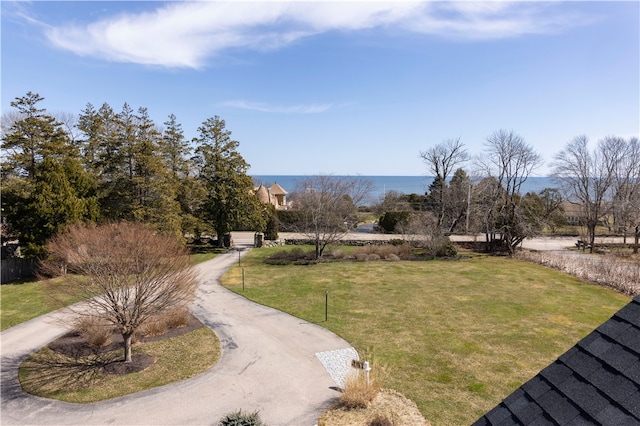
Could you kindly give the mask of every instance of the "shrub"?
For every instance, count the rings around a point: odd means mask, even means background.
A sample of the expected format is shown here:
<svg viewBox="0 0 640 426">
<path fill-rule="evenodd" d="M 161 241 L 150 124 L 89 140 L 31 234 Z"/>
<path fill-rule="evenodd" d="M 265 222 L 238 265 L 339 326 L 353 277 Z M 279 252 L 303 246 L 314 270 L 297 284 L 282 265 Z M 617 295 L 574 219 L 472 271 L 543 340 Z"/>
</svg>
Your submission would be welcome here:
<svg viewBox="0 0 640 426">
<path fill-rule="evenodd" d="M 368 423 L 368 426 L 394 426 L 394 422 L 385 415 L 380 414 L 376 414 Z"/>
<path fill-rule="evenodd" d="M 451 241 L 447 236 L 442 238 L 438 240 L 440 240 L 435 253 L 435 257 L 454 257 L 458 254 L 457 250 Z"/>
<path fill-rule="evenodd" d="M 411 247 L 407 244 L 396 246 L 386 244 L 384 245 L 368 245 L 356 248 L 353 252 L 353 256 L 360 261 L 372 261 L 382 259 L 390 260 L 411 259 Z"/>
<path fill-rule="evenodd" d="M 379 392 L 380 388 L 372 376 L 370 379 L 368 384 L 367 382 L 364 373 L 358 372 L 357 373 L 351 374 L 346 378 L 343 391 L 340 397 L 340 404 L 347 409 L 366 408 Z"/>
<path fill-rule="evenodd" d="M 388 245 L 383 245 L 378 247 L 376 252 L 380 257 L 385 259 L 389 257 L 389 255 L 398 253 L 397 252 L 397 248 L 396 246 Z"/>
<path fill-rule="evenodd" d="M 280 230 L 284 232 L 288 232 L 295 231 L 301 227 L 301 224 L 303 224 L 305 219 L 305 212 L 298 210 L 277 210 L 276 214 L 279 221 L 279 226 Z"/>
<path fill-rule="evenodd" d="M 398 224 L 402 222 L 406 222 L 409 220 L 411 213 L 406 211 L 391 211 L 389 212 L 385 212 L 379 220 L 379 225 L 385 232 L 390 233 L 394 232 Z"/>
<path fill-rule="evenodd" d="M 338 249 L 336 249 L 331 252 L 331 256 L 336 259 L 343 259 L 346 257 L 346 253 L 342 250 Z"/>
<path fill-rule="evenodd" d="M 275 253 L 266 258 L 263 263 L 274 265 L 287 265 L 292 263 L 299 264 L 308 264 L 315 261 L 315 252 L 305 252 L 301 247 L 295 247 L 290 250 L 282 250 Z"/>
<path fill-rule="evenodd" d="M 177 328 L 186 326 L 189 322 L 191 317 L 190 313 L 186 307 L 180 307 L 168 310 L 163 316 L 164 320 L 167 325 L 169 329 Z"/>
<path fill-rule="evenodd" d="M 264 235 L 265 240 L 273 241 L 278 239 L 279 223 L 278 217 L 274 213 L 270 215 L 266 225 L 266 229 Z"/>
<path fill-rule="evenodd" d="M 106 321 L 95 317 L 80 317 L 75 321 L 74 328 L 87 342 L 92 348 L 99 348 L 107 345 L 111 343 L 111 338 L 113 331 L 113 326 Z"/>
<path fill-rule="evenodd" d="M 408 259 L 410 258 L 412 253 L 412 249 L 411 247 L 408 243 L 404 243 L 398 246 L 397 245 L 397 249 L 396 254 L 402 259 Z"/>
<path fill-rule="evenodd" d="M 156 315 L 141 325 L 137 332 L 139 338 L 140 337 L 158 336 L 165 333 L 170 329 L 186 326 L 189 322 L 190 318 L 190 313 L 186 307 L 176 307 L 178 308 L 169 309 Z"/>
<path fill-rule="evenodd" d="M 166 323 L 166 322 L 161 319 L 161 317 L 153 317 L 148 320 L 141 325 L 137 330 L 137 334 L 142 337 L 158 336 L 163 334 L 167 332 L 169 328 Z"/>
<path fill-rule="evenodd" d="M 228 414 L 221 418 L 219 422 L 219 426 L 265 426 L 265 425 L 260 418 L 258 412 L 248 413 L 243 413 L 241 409 L 236 412 Z"/>
<path fill-rule="evenodd" d="M 355 259 L 359 261 L 367 261 L 368 259 L 369 254 L 368 254 L 365 252 L 355 252 L 354 255 Z"/>
</svg>

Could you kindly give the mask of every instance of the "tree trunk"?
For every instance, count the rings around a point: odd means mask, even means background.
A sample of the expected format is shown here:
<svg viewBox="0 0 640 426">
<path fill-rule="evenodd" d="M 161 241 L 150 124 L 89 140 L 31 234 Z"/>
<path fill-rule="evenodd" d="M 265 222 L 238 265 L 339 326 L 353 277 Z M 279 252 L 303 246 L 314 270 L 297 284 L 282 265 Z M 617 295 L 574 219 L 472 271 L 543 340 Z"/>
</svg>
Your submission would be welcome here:
<svg viewBox="0 0 640 426">
<path fill-rule="evenodd" d="M 588 226 L 589 240 L 589 253 L 593 253 L 594 246 L 595 240 L 595 232 L 596 224 L 591 224 L 591 222 Z"/>
<path fill-rule="evenodd" d="M 129 333 L 122 333 L 122 335 L 124 342 L 124 362 L 128 363 L 132 362 L 132 353 L 131 349 L 132 341 L 132 337 L 133 333 L 131 332 L 127 332 Z"/>
<path fill-rule="evenodd" d="M 217 232 L 217 247 L 220 248 L 224 247 L 224 232 L 218 231 Z"/>
<path fill-rule="evenodd" d="M 639 225 L 635 227 L 634 240 L 633 254 L 638 254 L 639 249 L 640 237 L 640 225 Z"/>
</svg>

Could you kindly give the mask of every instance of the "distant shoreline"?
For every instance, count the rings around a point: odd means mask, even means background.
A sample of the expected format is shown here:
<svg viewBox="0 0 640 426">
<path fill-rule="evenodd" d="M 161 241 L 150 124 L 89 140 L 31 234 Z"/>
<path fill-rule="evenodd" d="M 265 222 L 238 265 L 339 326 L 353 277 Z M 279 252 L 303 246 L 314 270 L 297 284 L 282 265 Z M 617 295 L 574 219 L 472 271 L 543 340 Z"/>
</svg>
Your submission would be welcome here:
<svg viewBox="0 0 640 426">
<path fill-rule="evenodd" d="M 423 194 L 427 191 L 429 186 L 434 180 L 434 176 L 405 176 L 383 175 L 378 176 L 358 175 L 331 175 L 337 177 L 357 177 L 372 180 L 374 187 L 370 197 L 374 200 L 381 198 L 384 194 L 390 191 L 394 191 L 406 194 Z M 315 175 L 250 175 L 253 179 L 256 186 L 263 184 L 267 186 L 277 183 L 288 192 L 293 192 L 297 183 Z M 556 187 L 551 177 L 541 177 L 537 176 L 528 178 L 522 189 L 522 193 L 533 192 L 538 192 L 546 188 L 552 187 Z"/>
</svg>

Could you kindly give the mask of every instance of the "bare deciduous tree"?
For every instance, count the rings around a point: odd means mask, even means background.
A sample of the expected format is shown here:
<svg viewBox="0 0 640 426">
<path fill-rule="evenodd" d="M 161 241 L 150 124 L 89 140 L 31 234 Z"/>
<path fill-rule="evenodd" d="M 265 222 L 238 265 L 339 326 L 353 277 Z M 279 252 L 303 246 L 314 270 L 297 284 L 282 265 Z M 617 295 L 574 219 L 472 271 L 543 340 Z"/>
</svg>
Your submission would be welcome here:
<svg viewBox="0 0 640 426">
<path fill-rule="evenodd" d="M 403 234 L 403 239 L 414 246 L 421 247 L 433 258 L 440 256 L 449 256 L 455 254 L 450 250 L 453 250 L 450 239 L 445 235 L 443 229 L 437 224 L 437 219 L 433 213 L 429 212 L 420 212 L 416 211 L 409 215 L 408 219 L 398 224 L 398 231 Z"/>
<path fill-rule="evenodd" d="M 621 148 L 620 158 L 616 165 L 614 189 L 613 190 L 613 207 L 614 222 L 617 232 L 622 232 L 625 245 L 629 228 L 634 229 L 634 253 L 638 253 L 638 247 L 640 236 L 640 142 L 635 137 L 618 144 L 624 145 Z"/>
<path fill-rule="evenodd" d="M 562 189 L 567 200 L 580 206 L 583 218 L 587 228 L 588 242 L 592 252 L 595 239 L 596 227 L 610 208 L 608 201 L 615 179 L 616 170 L 620 157 L 623 152 L 620 138 L 608 137 L 600 140 L 594 150 L 590 151 L 588 144 L 589 140 L 587 136 L 583 135 L 576 137 L 566 145 L 564 149 L 554 156 L 553 176 Z"/>
<path fill-rule="evenodd" d="M 477 164 L 482 175 L 491 178 L 488 182 L 493 182 L 496 187 L 490 188 L 492 205 L 488 206 L 492 222 L 485 231 L 491 245 L 496 234 L 500 234 L 500 239 L 511 254 L 526 237 L 531 236 L 531 232 L 524 217 L 521 202 L 521 188 L 533 171 L 542 164 L 542 157 L 519 135 L 512 130 L 498 130 L 486 139 L 484 155 L 479 158 Z"/>
<path fill-rule="evenodd" d="M 316 258 L 320 258 L 326 246 L 339 240 L 352 228 L 357 224 L 356 209 L 369 195 L 373 187 L 372 181 L 356 177 L 339 177 L 327 175 L 319 175 L 307 178 L 297 183 L 295 192 L 291 195 L 295 208 L 304 212 L 304 220 L 298 226 L 298 231 L 304 234 L 310 239 L 314 241 Z"/>
<path fill-rule="evenodd" d="M 456 167 L 458 165 L 468 160 L 468 154 L 463 143 L 460 142 L 460 138 L 455 139 L 448 139 L 437 145 L 425 151 L 420 152 L 420 156 L 427 165 L 435 178 L 432 188 L 436 189 L 437 193 L 436 196 L 438 207 L 438 226 L 442 225 L 446 214 L 447 180 Z"/>
<path fill-rule="evenodd" d="M 152 317 L 159 315 L 171 308 L 187 306 L 193 298 L 197 283 L 197 275 L 191 264 L 186 250 L 175 236 L 157 234 L 150 226 L 125 222 L 97 226 L 73 225 L 46 244 L 50 257 L 41 263 L 42 273 L 55 276 L 72 271 L 62 290 L 85 302 L 70 309 L 77 315 L 104 320 L 116 326 L 124 339 L 124 362 L 132 362 L 131 342 L 134 332 Z"/>
</svg>

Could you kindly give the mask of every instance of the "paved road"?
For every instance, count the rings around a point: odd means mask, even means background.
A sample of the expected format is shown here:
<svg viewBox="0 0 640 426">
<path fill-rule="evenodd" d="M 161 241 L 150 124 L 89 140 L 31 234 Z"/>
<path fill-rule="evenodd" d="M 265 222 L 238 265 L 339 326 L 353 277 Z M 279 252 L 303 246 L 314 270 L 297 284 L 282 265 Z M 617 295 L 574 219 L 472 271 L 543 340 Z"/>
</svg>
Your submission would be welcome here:
<svg viewBox="0 0 640 426">
<path fill-rule="evenodd" d="M 209 371 L 192 379 L 124 397 L 92 404 L 71 404 L 34 397 L 23 393 L 17 381 L 17 367 L 24 358 L 65 331 L 55 320 L 59 313 L 43 316 L 7 330 L 0 335 L 2 348 L 0 420 L 2 424 L 39 424 L 198 425 L 214 425 L 223 415 L 241 409 L 245 411 L 259 410 L 262 419 L 269 425 L 314 425 L 321 412 L 334 401 L 338 394 L 333 388 L 337 385 L 315 355 L 319 352 L 347 349 L 349 344 L 329 331 L 273 309 L 258 305 L 228 291 L 218 284 L 218 278 L 228 267 L 238 261 L 238 252 L 231 252 L 199 265 L 202 280 L 196 300 L 192 307 L 193 313 L 214 330 L 221 340 L 222 354 L 220 362 Z M 238 246 L 250 242 L 239 237 L 235 241 Z"/>
<path fill-rule="evenodd" d="M 529 249 L 553 251 L 562 250 L 574 246 L 578 238 L 576 237 L 538 237 L 525 239 L 522 246 Z M 377 240 L 381 241 L 403 237 L 397 234 L 391 234 L 373 233 L 370 225 L 359 226 L 355 231 L 345 234 L 341 239 L 348 240 L 369 240 L 373 241 Z M 484 234 L 476 235 L 453 235 L 449 238 L 454 242 L 471 241 L 478 241 L 482 242 L 485 238 Z M 303 234 L 297 233 L 287 233 L 281 232 L 278 237 L 283 240 L 290 239 L 302 239 L 306 238 Z M 596 243 L 618 243 L 622 242 L 622 237 L 601 237 L 596 239 Z"/>
</svg>

